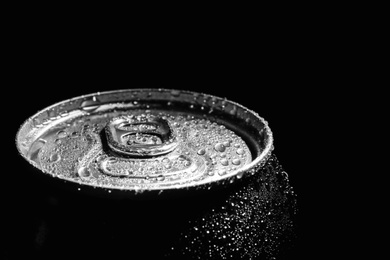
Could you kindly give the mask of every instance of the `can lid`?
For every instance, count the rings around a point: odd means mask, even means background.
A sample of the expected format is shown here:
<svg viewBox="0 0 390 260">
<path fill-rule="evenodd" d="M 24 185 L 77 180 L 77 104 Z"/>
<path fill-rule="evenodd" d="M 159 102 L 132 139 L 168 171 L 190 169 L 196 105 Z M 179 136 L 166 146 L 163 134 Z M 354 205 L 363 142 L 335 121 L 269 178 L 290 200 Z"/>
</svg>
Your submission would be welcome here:
<svg viewBox="0 0 390 260">
<path fill-rule="evenodd" d="M 265 162 L 271 154 L 273 147 L 272 133 L 266 121 L 256 113 L 234 102 L 215 96 L 187 91 L 164 89 L 128 89 L 91 94 L 78 97 L 60 102 L 42 110 L 31 117 L 22 124 L 16 136 L 16 145 L 21 155 L 34 166 L 48 175 L 78 184 L 105 189 L 109 192 L 113 190 L 138 192 L 155 190 L 159 191 L 186 188 L 208 189 L 217 184 L 230 183 L 254 174 Z"/>
</svg>

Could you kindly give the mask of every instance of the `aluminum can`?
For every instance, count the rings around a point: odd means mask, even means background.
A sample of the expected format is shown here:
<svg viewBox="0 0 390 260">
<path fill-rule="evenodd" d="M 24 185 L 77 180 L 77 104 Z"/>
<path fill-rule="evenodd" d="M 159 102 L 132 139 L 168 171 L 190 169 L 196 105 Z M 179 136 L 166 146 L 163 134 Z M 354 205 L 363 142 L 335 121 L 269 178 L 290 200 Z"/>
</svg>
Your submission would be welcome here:
<svg viewBox="0 0 390 260">
<path fill-rule="evenodd" d="M 16 136 L 16 145 L 21 156 L 32 165 L 26 180 L 33 179 L 40 196 L 37 208 L 43 220 L 44 231 L 39 242 L 35 241 L 30 253 L 44 258 L 50 258 L 59 253 L 70 257 L 127 256 L 132 259 L 168 259 L 276 259 L 282 257 L 294 234 L 294 218 L 296 211 L 296 196 L 289 182 L 287 173 L 282 168 L 273 152 L 273 135 L 267 122 L 255 112 L 241 105 L 223 98 L 189 91 L 165 89 L 129 89 L 90 94 L 73 98 L 53 105 L 38 112 L 23 123 Z"/>
</svg>

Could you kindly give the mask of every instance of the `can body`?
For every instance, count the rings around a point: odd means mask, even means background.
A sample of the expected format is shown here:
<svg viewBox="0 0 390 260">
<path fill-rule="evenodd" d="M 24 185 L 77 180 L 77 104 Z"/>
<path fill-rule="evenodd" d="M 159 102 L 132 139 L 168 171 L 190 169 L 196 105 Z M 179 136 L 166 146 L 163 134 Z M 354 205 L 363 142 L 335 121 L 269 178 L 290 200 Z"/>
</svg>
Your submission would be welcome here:
<svg viewBox="0 0 390 260">
<path fill-rule="evenodd" d="M 129 258 L 176 259 L 270 259 L 279 255 L 293 234 L 293 217 L 295 213 L 295 195 L 288 181 L 288 177 L 273 154 L 272 135 L 266 122 L 255 113 L 233 102 L 208 95 L 174 90 L 151 89 L 114 91 L 80 97 L 57 104 L 34 115 L 21 127 L 17 137 L 17 146 L 22 156 L 33 165 L 31 172 L 26 172 L 26 180 L 31 179 L 38 191 L 34 196 L 35 218 L 32 222 L 33 229 L 30 247 L 32 253 L 44 258 L 50 258 L 59 253 L 71 257 L 125 256 Z"/>
</svg>

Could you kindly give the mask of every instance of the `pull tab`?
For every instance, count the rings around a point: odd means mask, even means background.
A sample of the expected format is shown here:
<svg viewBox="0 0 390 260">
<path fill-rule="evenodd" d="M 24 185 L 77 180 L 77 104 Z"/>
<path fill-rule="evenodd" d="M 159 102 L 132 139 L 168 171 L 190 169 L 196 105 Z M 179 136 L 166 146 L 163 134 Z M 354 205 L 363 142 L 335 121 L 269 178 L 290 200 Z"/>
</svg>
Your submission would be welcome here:
<svg viewBox="0 0 390 260">
<path fill-rule="evenodd" d="M 108 146 L 115 152 L 123 155 L 135 157 L 143 157 L 156 156 L 166 154 L 174 150 L 177 145 L 176 138 L 168 121 L 156 116 L 148 114 L 149 115 L 137 115 L 139 116 L 129 115 L 112 118 L 105 128 L 105 130 L 108 142 Z"/>
</svg>

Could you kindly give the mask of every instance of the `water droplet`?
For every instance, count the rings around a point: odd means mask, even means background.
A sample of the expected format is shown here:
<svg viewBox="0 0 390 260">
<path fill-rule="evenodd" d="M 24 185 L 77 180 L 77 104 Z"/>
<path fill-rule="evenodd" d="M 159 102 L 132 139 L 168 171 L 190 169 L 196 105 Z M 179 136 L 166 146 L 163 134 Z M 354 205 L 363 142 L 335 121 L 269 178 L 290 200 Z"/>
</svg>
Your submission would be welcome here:
<svg viewBox="0 0 390 260">
<path fill-rule="evenodd" d="M 212 176 L 216 173 L 213 171 L 208 171 L 207 174 L 208 176 Z"/>
<path fill-rule="evenodd" d="M 107 161 L 107 163 L 113 164 L 117 163 L 118 160 L 115 158 L 109 158 Z"/>
<path fill-rule="evenodd" d="M 94 95 L 93 97 L 82 102 L 81 107 L 84 111 L 91 112 L 95 110 L 100 106 L 100 102 L 98 100 Z"/>
<path fill-rule="evenodd" d="M 56 142 L 54 143 L 58 145 L 61 144 L 62 140 L 61 142 L 61 139 L 57 139 L 53 142 Z"/>
<path fill-rule="evenodd" d="M 163 158 L 162 162 L 165 163 L 169 163 L 170 161 L 170 159 L 165 157 L 166 158 Z"/>
<path fill-rule="evenodd" d="M 64 117 L 70 114 L 66 111 L 64 111 L 60 113 L 61 118 L 62 117 Z"/>
<path fill-rule="evenodd" d="M 223 166 L 228 166 L 228 160 L 227 159 L 223 159 L 220 161 Z"/>
<path fill-rule="evenodd" d="M 76 131 L 74 132 L 72 132 L 71 136 L 72 138 L 76 138 L 79 137 L 79 133 Z"/>
<path fill-rule="evenodd" d="M 59 154 L 55 153 L 51 154 L 49 158 L 50 162 L 55 163 L 53 162 L 58 162 L 61 158 Z"/>
<path fill-rule="evenodd" d="M 217 143 L 214 147 L 215 150 L 219 152 L 223 152 L 227 149 L 226 148 L 222 143 Z"/>
<path fill-rule="evenodd" d="M 220 170 L 218 173 L 218 175 L 222 176 L 226 174 L 227 174 L 226 170 Z"/>
<path fill-rule="evenodd" d="M 240 165 L 241 163 L 240 159 L 233 159 L 232 162 L 232 164 L 236 165 Z"/>
<path fill-rule="evenodd" d="M 206 152 L 207 151 L 203 148 L 199 150 L 198 150 L 197 154 L 200 155 L 204 155 Z"/>
<path fill-rule="evenodd" d="M 237 149 L 236 153 L 240 155 L 243 155 L 245 153 L 244 149 L 240 148 L 238 149 Z"/>
<path fill-rule="evenodd" d="M 78 170 L 78 175 L 81 177 L 89 177 L 90 175 L 90 174 L 89 170 L 85 167 L 80 167 Z"/>
<path fill-rule="evenodd" d="M 226 147 L 230 147 L 230 142 L 229 141 L 225 141 L 224 143 L 223 141 L 223 145 Z"/>
<path fill-rule="evenodd" d="M 68 135 L 66 131 L 61 130 L 61 132 L 60 130 L 57 134 L 58 138 L 64 138 L 68 136 L 66 135 Z"/>
<path fill-rule="evenodd" d="M 231 115 L 235 115 L 237 112 L 237 108 L 238 107 L 234 106 L 233 107 L 229 112 Z"/>
<path fill-rule="evenodd" d="M 180 96 L 181 92 L 178 90 L 173 90 L 170 92 L 172 96 L 176 97 Z"/>
</svg>

